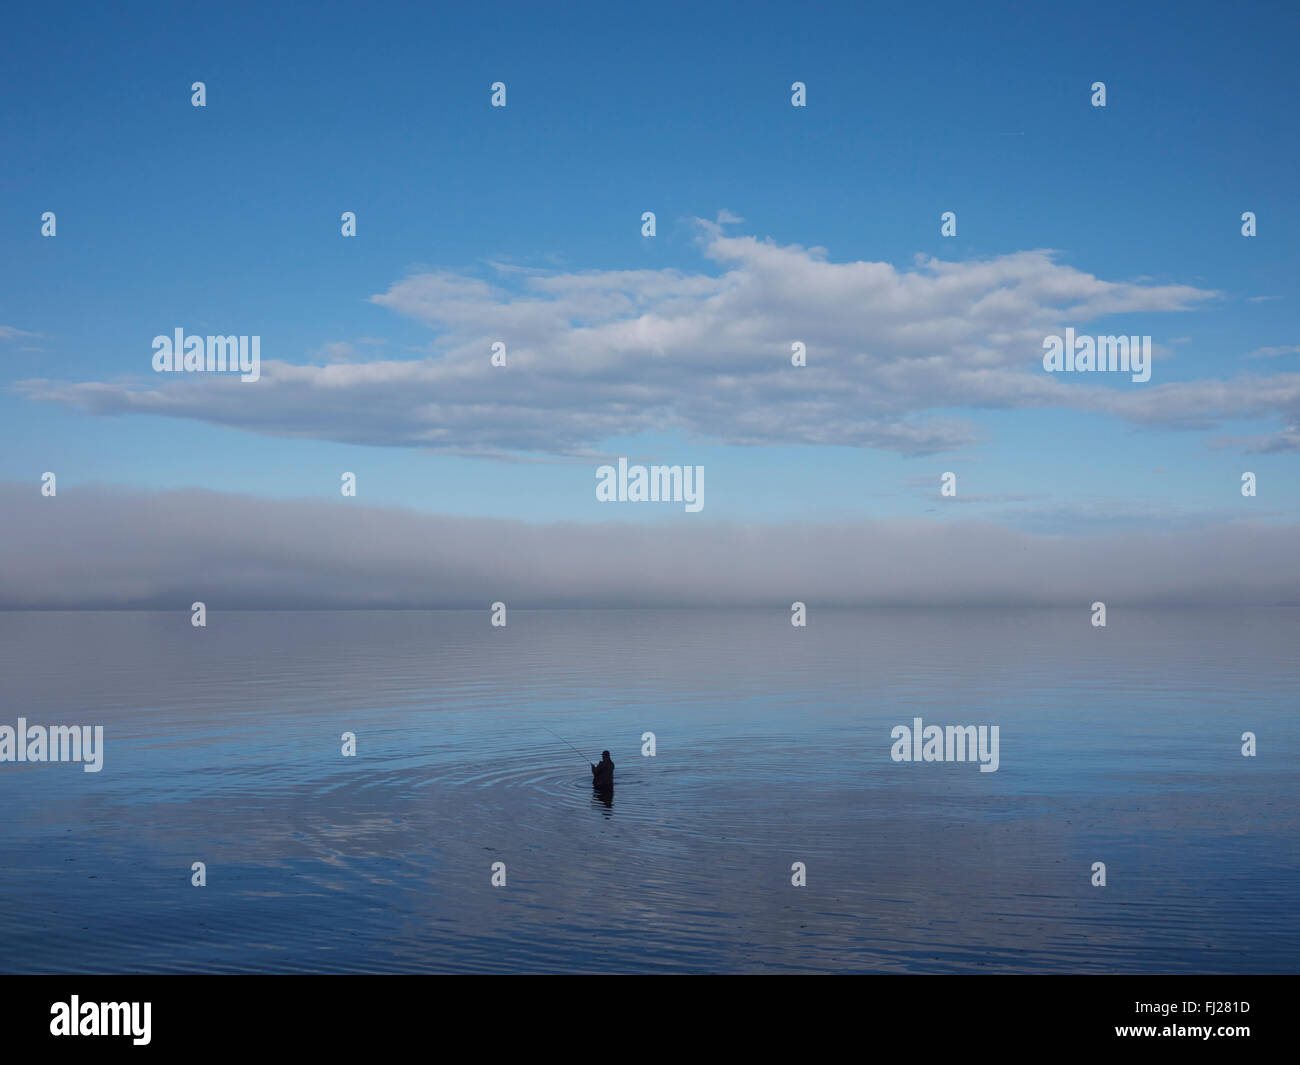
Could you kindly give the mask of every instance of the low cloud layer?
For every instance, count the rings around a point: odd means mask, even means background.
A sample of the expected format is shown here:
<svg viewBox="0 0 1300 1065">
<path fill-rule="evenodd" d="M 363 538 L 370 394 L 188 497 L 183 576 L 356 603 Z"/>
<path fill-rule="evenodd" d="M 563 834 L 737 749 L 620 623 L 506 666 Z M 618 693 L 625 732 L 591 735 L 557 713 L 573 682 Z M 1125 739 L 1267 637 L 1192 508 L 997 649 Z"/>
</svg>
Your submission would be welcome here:
<svg viewBox="0 0 1300 1065">
<path fill-rule="evenodd" d="M 33 484 L 4 484 L 0 490 L 0 609 L 148 608 L 186 611 L 198 599 L 211 610 L 257 608 L 486 608 L 497 599 L 515 607 L 756 605 L 787 608 L 796 599 L 812 605 L 969 604 L 1156 604 L 1300 603 L 1299 528 L 1243 523 L 1219 524 L 1195 530 L 1043 537 L 980 522 L 895 521 L 834 524 L 738 525 L 684 519 L 666 525 L 530 523 L 495 519 L 453 518 L 339 502 L 274 501 L 198 490 L 157 493 L 63 486 L 55 498 L 44 498 Z"/>
<path fill-rule="evenodd" d="M 491 279 L 454 272 L 415 273 L 370 301 L 430 326 L 438 356 L 420 360 L 360 359 L 347 341 L 335 341 L 317 353 L 320 364 L 296 364 L 265 349 L 261 380 L 250 384 L 211 373 L 162 377 L 149 373 L 149 338 L 142 338 L 134 379 L 74 382 L 28 379 L 17 386 L 30 397 L 106 414 L 141 413 L 187 418 L 266 434 L 472 454 L 592 455 L 608 437 L 669 430 L 732 445 L 807 444 L 879 448 L 910 455 L 951 452 L 979 439 L 962 409 L 1065 408 L 1109 414 L 1134 424 L 1205 431 L 1234 418 L 1256 418 L 1279 423 L 1255 438 L 1215 442 L 1262 452 L 1300 448 L 1300 374 L 1288 372 L 1223 380 L 1158 383 L 1118 387 L 1104 375 L 1049 375 L 1041 366 L 1043 336 L 1120 313 L 1175 313 L 1195 308 L 1218 294 L 1186 285 L 1107 281 L 1060 263 L 1041 249 L 962 263 L 921 257 L 909 271 L 879 261 L 831 262 L 825 250 L 725 234 L 718 223 L 699 222 L 703 252 L 721 268 L 717 275 L 666 270 L 552 272 L 495 264 Z M 793 341 L 807 344 L 808 366 L 796 369 L 789 364 Z M 491 367 L 488 356 L 495 341 L 507 344 L 507 368 Z"/>
</svg>

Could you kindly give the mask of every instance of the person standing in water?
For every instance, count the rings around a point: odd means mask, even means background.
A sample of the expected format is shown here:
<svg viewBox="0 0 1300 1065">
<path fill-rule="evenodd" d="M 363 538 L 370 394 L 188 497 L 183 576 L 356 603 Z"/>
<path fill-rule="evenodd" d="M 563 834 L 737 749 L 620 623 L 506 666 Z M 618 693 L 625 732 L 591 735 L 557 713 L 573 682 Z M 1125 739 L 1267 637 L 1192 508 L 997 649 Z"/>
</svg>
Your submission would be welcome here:
<svg viewBox="0 0 1300 1065">
<path fill-rule="evenodd" d="M 599 790 L 613 790 L 613 780 L 614 764 L 611 759 L 609 750 L 604 750 L 602 754 L 602 759 L 600 763 L 591 765 L 593 777 L 593 787 Z"/>
</svg>

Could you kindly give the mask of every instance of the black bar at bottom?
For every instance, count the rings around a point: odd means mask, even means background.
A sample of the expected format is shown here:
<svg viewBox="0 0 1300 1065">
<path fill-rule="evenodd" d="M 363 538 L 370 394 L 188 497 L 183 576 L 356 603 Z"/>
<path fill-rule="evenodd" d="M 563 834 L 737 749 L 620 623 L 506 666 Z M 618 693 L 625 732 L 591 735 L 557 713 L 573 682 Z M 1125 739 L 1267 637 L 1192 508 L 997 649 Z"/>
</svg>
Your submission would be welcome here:
<svg viewBox="0 0 1300 1065">
<path fill-rule="evenodd" d="M 317 1052 L 335 1057 L 361 1052 L 397 1055 L 403 1045 L 423 1053 L 494 1056 L 499 1052 L 591 1054 L 660 1053 L 676 1057 L 717 1048 L 737 1052 L 757 1039 L 766 1051 L 824 1056 L 830 1040 L 867 1053 L 995 1052 L 1063 1049 L 1185 1053 L 1194 1047 L 1239 1058 L 1294 1045 L 1293 980 L 1284 977 L 1062 976 L 881 976 L 833 984 L 779 977 L 734 979 L 724 988 L 719 978 L 557 977 L 529 982 L 443 976 L 276 976 L 5 977 L 0 998 L 0 1046 L 10 1062 L 15 1049 L 45 1055 L 116 1053 Z"/>
</svg>

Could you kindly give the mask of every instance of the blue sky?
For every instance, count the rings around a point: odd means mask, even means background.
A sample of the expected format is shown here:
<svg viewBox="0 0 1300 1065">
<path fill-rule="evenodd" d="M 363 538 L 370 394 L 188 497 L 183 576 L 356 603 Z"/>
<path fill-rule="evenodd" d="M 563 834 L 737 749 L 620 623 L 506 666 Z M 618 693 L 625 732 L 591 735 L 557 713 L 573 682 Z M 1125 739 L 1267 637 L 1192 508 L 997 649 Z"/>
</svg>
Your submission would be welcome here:
<svg viewBox="0 0 1300 1065">
<path fill-rule="evenodd" d="M 1300 344 L 1297 322 L 1297 11 L 1291 4 L 1045 5 L 660 5 L 635 13 L 614 4 L 504 4 L 459 10 L 424 4 L 316 5 L 309 15 L 240 4 L 6 11 L 0 82 L 6 144 L 0 187 L 0 480 L 32 484 L 54 469 L 61 486 L 205 487 L 276 499 L 337 500 L 340 471 L 358 473 L 358 500 L 443 514 L 540 520 L 684 522 L 680 508 L 610 509 L 593 499 L 597 452 L 706 466 L 708 519 L 757 520 L 975 516 L 1038 532 L 1202 522 L 1238 515 L 1291 522 L 1300 510 L 1295 470 L 1297 352 L 1251 356 Z M 1173 426 L 1150 397 L 1127 415 L 1083 401 L 1052 405 L 1002 389 L 966 404 L 938 381 L 932 408 L 910 375 L 890 426 L 949 419 L 964 427 L 947 449 L 861 443 L 848 408 L 831 411 L 824 434 L 780 424 L 788 412 L 771 386 L 702 403 L 718 378 L 697 376 L 685 348 L 665 377 L 702 406 L 683 418 L 665 401 L 630 431 L 591 436 L 584 418 L 602 405 L 579 372 L 548 379 L 546 403 L 523 414 L 460 395 L 457 409 L 501 449 L 490 458 L 353 442 L 347 429 L 373 396 L 359 387 L 342 414 L 313 415 L 288 393 L 259 392 L 258 432 L 208 420 L 202 399 L 176 417 L 87 411 L 87 387 L 172 389 L 149 371 L 152 337 L 174 330 L 261 335 L 263 358 L 297 366 L 464 359 L 485 313 L 529 299 L 531 279 L 614 273 L 625 309 L 591 311 L 608 327 L 675 310 L 645 278 L 755 277 L 758 252 L 719 253 L 718 236 L 786 249 L 822 247 L 828 264 L 883 263 L 905 276 L 919 255 L 966 266 L 1045 248 L 1056 256 L 1033 270 L 1049 291 L 1057 268 L 1116 285 L 1196 289 L 1185 307 L 1060 320 L 1084 332 L 1150 334 L 1161 353 L 1147 386 L 1097 375 L 1058 382 L 1081 394 L 1234 381 L 1229 401 L 1211 387 L 1169 395 Z M 824 308 L 801 320 L 796 302 L 751 358 L 780 361 L 790 342 L 828 322 Z M 871 319 L 857 320 L 848 286 L 842 328 L 809 358 L 872 347 Z M 451 326 L 414 311 L 463 294 L 474 281 L 492 292 Z M 536 363 L 511 365 L 503 374 L 549 373 L 566 341 L 500 334 L 538 351 Z M 754 419 L 781 428 L 758 442 L 737 444 L 736 407 L 762 394 Z M 640 363 L 614 355 L 607 370 L 634 403 Z M 938 499 L 938 474 L 958 472 L 959 506 Z M 1241 500 L 1240 471 L 1259 474 L 1260 498 Z M 939 215 L 957 211 L 958 237 L 940 237 Z M 358 213 L 358 237 L 339 236 L 342 211 Z M 40 213 L 57 212 L 58 237 L 40 237 Z M 1024 374 L 1033 376 L 1042 349 L 1022 344 Z M 489 107 L 490 84 L 507 83 L 508 107 Z M 790 84 L 807 83 L 808 107 L 790 107 Z M 1107 83 L 1107 108 L 1089 106 L 1093 81 Z M 189 106 L 194 80 L 207 83 L 207 108 Z M 1244 210 L 1257 212 L 1259 236 L 1240 236 Z M 644 210 L 657 212 L 657 236 L 639 235 Z M 711 311 L 691 311 L 699 344 Z M 404 281 L 443 278 L 407 297 Z M 580 309 L 565 328 L 580 333 L 591 324 Z M 581 421 L 581 447 L 559 446 Z M 526 448 L 515 431 L 535 417 Z"/>
</svg>

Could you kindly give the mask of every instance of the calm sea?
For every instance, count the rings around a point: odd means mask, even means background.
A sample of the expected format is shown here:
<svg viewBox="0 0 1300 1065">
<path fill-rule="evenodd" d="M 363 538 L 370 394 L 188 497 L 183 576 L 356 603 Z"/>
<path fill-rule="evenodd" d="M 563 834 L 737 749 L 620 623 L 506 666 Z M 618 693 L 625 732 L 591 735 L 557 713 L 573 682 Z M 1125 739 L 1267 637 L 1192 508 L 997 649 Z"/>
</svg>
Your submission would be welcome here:
<svg viewBox="0 0 1300 1065">
<path fill-rule="evenodd" d="M 70 764 L 0 764 L 0 969 L 7 972 L 526 971 L 1294 972 L 1300 970 L 1297 674 L 1300 610 L 1111 610 L 1106 629 L 1092 628 L 1087 610 L 812 610 L 805 630 L 779 604 L 769 611 L 511 611 L 502 630 L 483 612 L 209 613 L 206 629 L 192 628 L 188 613 L 0 613 L 0 724 L 102 724 L 106 738 L 102 772 Z M 928 725 L 999 725 L 1000 765 L 892 762 L 890 730 L 918 716 Z M 607 747 L 618 767 L 611 805 L 592 795 L 588 766 Z M 1256 733 L 1258 756 L 1242 757 L 1244 731 Z M 206 887 L 191 886 L 192 863 L 206 863 Z M 342 757 L 342 733 L 356 734 L 356 757 Z M 1105 862 L 1107 886 L 1091 885 L 1093 862 Z M 806 887 L 791 886 L 794 862 L 806 866 Z M 491 885 L 495 862 L 505 863 L 506 886 Z M 644 733 L 654 733 L 656 755 L 641 755 Z"/>
</svg>

